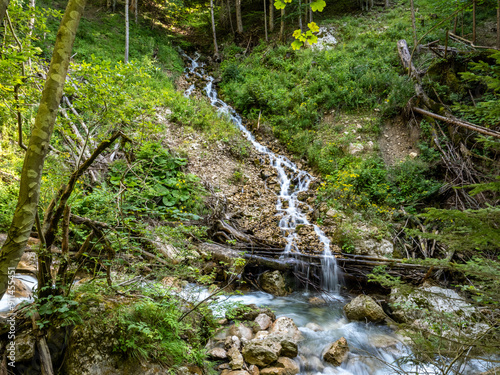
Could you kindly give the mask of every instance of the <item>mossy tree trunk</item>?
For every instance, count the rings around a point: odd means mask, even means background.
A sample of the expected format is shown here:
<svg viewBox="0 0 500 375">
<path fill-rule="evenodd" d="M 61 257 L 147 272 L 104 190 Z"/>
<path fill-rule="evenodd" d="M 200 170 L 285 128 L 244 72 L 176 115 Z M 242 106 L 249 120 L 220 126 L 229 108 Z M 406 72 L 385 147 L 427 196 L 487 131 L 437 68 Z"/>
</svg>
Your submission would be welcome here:
<svg viewBox="0 0 500 375">
<path fill-rule="evenodd" d="M 72 48 L 77 28 L 85 6 L 86 0 L 69 0 L 68 4 L 59 28 L 49 70 L 43 91 L 34 126 L 25 156 L 21 177 L 20 188 L 17 206 L 14 215 L 6 240 L 0 252 L 0 298 L 4 295 L 8 284 L 8 269 L 15 269 L 23 253 L 35 220 L 39 198 L 41 178 L 45 159 L 49 151 L 50 139 L 53 132 L 55 121 L 62 96 L 65 81 L 68 70 Z"/>
<path fill-rule="evenodd" d="M 1 25 L 6 13 L 10 0 L 0 0 L 0 27 Z"/>
</svg>

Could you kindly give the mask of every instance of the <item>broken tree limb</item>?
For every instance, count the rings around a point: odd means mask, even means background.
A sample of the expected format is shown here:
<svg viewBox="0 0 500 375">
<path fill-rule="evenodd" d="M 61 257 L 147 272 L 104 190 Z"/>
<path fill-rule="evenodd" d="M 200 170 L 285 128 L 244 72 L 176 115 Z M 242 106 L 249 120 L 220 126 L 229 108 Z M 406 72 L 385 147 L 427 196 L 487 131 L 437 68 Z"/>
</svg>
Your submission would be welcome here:
<svg viewBox="0 0 500 375">
<path fill-rule="evenodd" d="M 477 125 L 460 120 L 456 118 L 445 117 L 417 107 L 413 107 L 413 111 L 421 114 L 427 116 L 449 123 L 453 125 L 462 127 L 487 135 L 491 136 L 495 138 L 500 139 L 500 132 Z"/>
<path fill-rule="evenodd" d="M 494 46 L 478 46 L 473 43 L 473 41 L 468 40 L 455 34 L 451 32 L 450 31 L 449 36 L 450 38 L 458 42 L 459 42 L 470 45 L 472 48 L 479 49 L 499 49 Z"/>
</svg>

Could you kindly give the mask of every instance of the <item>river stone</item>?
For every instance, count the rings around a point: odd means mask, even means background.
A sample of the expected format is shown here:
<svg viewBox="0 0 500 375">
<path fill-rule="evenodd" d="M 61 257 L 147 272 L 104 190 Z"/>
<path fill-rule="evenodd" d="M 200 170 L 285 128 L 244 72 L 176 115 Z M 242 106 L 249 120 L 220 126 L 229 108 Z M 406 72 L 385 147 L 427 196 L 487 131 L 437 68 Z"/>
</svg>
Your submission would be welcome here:
<svg viewBox="0 0 500 375">
<path fill-rule="evenodd" d="M 248 368 L 248 370 L 250 374 L 251 375 L 260 375 L 260 371 L 258 367 L 255 365 L 250 365 Z"/>
<path fill-rule="evenodd" d="M 351 302 L 344 306 L 344 312 L 347 318 L 351 320 L 364 321 L 376 322 L 376 323 L 384 321 L 387 317 L 383 310 L 371 297 L 364 295 L 359 295 L 353 300 Z"/>
<path fill-rule="evenodd" d="M 292 319 L 287 317 L 280 317 L 274 322 L 269 330 L 270 334 L 278 336 L 283 335 L 291 337 L 293 340 L 298 341 L 302 339 L 302 335 L 298 328 Z"/>
<path fill-rule="evenodd" d="M 299 365 L 293 360 L 289 358 L 285 357 L 280 357 L 277 362 L 276 368 L 277 367 L 283 367 L 285 370 L 285 375 L 295 375 L 299 373 L 300 371 Z"/>
<path fill-rule="evenodd" d="M 280 343 L 278 341 L 269 339 L 257 340 L 254 339 L 250 341 L 244 346 L 242 354 L 246 362 L 250 364 L 254 364 L 260 367 L 265 367 L 270 364 L 276 361 L 278 358 L 282 348 Z"/>
<path fill-rule="evenodd" d="M 240 370 L 244 367 L 244 363 L 242 355 L 237 348 L 231 347 L 227 352 L 227 356 L 230 360 L 230 366 L 232 370 Z"/>
<path fill-rule="evenodd" d="M 15 358 L 16 362 L 20 362 L 27 361 L 32 359 L 35 353 L 35 346 L 36 342 L 34 337 L 31 333 L 31 331 L 21 334 L 15 337 Z"/>
<path fill-rule="evenodd" d="M 31 297 L 31 289 L 25 284 L 20 280 L 14 277 L 13 282 L 13 294 L 8 294 L 13 297 L 18 298 L 27 298 Z"/>
<path fill-rule="evenodd" d="M 258 331 L 255 336 L 254 339 L 263 339 L 269 335 L 269 332 L 267 331 Z"/>
<path fill-rule="evenodd" d="M 231 326 L 229 330 L 229 334 L 232 336 L 237 336 L 242 342 L 245 341 L 251 340 L 253 337 L 253 330 L 247 327 L 243 324 L 236 324 Z"/>
<path fill-rule="evenodd" d="M 234 335 L 232 336 L 228 336 L 225 341 L 224 346 L 226 350 L 228 350 L 233 347 L 239 350 L 241 346 L 241 342 L 238 336 Z"/>
<path fill-rule="evenodd" d="M 259 331 L 261 331 L 265 330 L 271 326 L 272 322 L 271 318 L 267 315 L 262 313 L 256 317 L 254 321 L 258 326 L 260 328 Z"/>
<path fill-rule="evenodd" d="M 263 290 L 267 292 L 276 296 L 284 296 L 288 294 L 285 283 L 285 280 L 283 276 L 279 271 L 275 271 L 271 272 L 267 271 L 260 278 L 260 285 Z"/>
<path fill-rule="evenodd" d="M 208 355 L 212 358 L 216 360 L 226 359 L 227 357 L 227 353 L 225 349 L 221 348 L 212 348 L 208 353 Z"/>
<path fill-rule="evenodd" d="M 241 307 L 237 309 L 234 313 L 234 319 L 245 321 L 254 321 L 258 315 L 263 314 L 267 315 L 274 321 L 276 318 L 275 314 L 268 308 L 260 308 L 254 304 L 250 304 Z"/>
<path fill-rule="evenodd" d="M 311 322 L 309 323 L 307 323 L 305 327 L 315 332 L 325 331 L 324 330 L 320 325 L 319 325 L 315 323 Z"/>
<path fill-rule="evenodd" d="M 327 347 L 323 354 L 323 359 L 327 362 L 335 366 L 339 366 L 346 360 L 348 356 L 349 348 L 346 339 L 342 336 L 341 338 Z"/>
</svg>

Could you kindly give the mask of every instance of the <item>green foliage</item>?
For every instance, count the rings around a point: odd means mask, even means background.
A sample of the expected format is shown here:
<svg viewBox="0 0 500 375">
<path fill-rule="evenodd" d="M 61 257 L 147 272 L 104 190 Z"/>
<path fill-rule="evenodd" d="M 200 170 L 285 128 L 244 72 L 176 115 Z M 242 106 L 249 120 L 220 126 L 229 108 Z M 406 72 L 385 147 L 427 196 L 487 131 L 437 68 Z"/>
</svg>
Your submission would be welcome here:
<svg viewBox="0 0 500 375">
<path fill-rule="evenodd" d="M 347 209 L 362 210 L 365 214 L 386 217 L 391 216 L 394 210 L 402 206 L 411 211 L 415 205 L 424 201 L 434 194 L 440 188 L 441 184 L 430 177 L 428 165 L 421 161 L 408 159 L 387 169 L 382 159 L 374 157 L 362 160 L 355 158 L 344 158 L 336 165 L 337 169 L 325 176 L 324 181 L 318 189 L 320 199 L 325 200 L 335 207 Z"/>
<path fill-rule="evenodd" d="M 454 108 L 461 112 L 468 120 L 491 127 L 500 125 L 500 52 L 496 51 L 491 53 L 490 57 L 494 63 L 489 63 L 484 61 L 474 62 L 470 62 L 470 70 L 460 74 L 465 81 L 476 85 L 480 84 L 484 85 L 487 89 L 481 99 L 471 105 L 456 103 Z"/>
<path fill-rule="evenodd" d="M 82 322 L 81 318 L 77 311 L 79 303 L 71 298 L 60 295 L 51 295 L 41 298 L 36 298 L 34 304 L 30 305 L 28 316 L 38 311 L 41 319 L 37 321 L 37 325 L 42 329 L 55 322 L 61 327 L 74 325 Z"/>
<path fill-rule="evenodd" d="M 498 251 L 500 242 L 500 231 L 498 231 L 498 224 L 500 221 L 500 207 L 489 206 L 485 208 L 474 210 L 451 210 L 430 208 L 420 216 L 435 223 L 439 229 L 439 234 L 417 232 L 422 237 L 433 239 L 437 239 L 458 252 L 467 253 L 471 253 L 486 251 Z"/>
<path fill-rule="evenodd" d="M 141 216 L 146 215 L 150 217 L 171 218 L 181 220 L 200 218 L 197 214 L 201 212 L 204 192 L 196 176 L 182 172 L 181 168 L 187 163 L 186 159 L 173 156 L 158 143 L 145 142 L 136 154 L 137 160 L 131 164 L 119 160 L 111 166 L 109 183 L 116 187 L 116 192 L 120 192 L 121 197 L 120 210 L 126 215 Z"/>
<path fill-rule="evenodd" d="M 198 336 L 200 334 L 192 324 L 194 322 L 179 323 L 178 320 L 182 313 L 179 307 L 179 300 L 166 298 L 159 301 L 143 301 L 119 308 L 111 322 L 117 327 L 118 343 L 116 350 L 139 360 L 152 360 L 163 364 L 169 367 L 182 365 L 186 363 L 193 364 L 202 364 L 205 356 L 203 338 Z M 191 336 L 189 340 L 184 340 L 180 337 L 186 335 Z"/>
</svg>

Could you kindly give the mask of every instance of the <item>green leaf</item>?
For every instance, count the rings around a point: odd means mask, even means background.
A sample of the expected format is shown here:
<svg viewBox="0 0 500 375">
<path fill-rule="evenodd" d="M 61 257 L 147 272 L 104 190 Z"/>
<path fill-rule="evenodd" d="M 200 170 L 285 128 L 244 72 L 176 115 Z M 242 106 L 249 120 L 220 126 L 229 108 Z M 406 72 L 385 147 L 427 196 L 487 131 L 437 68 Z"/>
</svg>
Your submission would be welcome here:
<svg viewBox="0 0 500 375">
<path fill-rule="evenodd" d="M 282 1 L 278 0 L 276 1 L 275 1 L 274 5 L 276 9 L 284 9 L 286 5 Z"/>
<path fill-rule="evenodd" d="M 302 47 L 303 43 L 301 41 L 297 40 L 295 40 L 291 45 L 294 50 L 298 50 Z"/>
<path fill-rule="evenodd" d="M 307 25 L 310 30 L 310 31 L 314 33 L 319 31 L 319 26 L 314 22 L 310 22 L 312 23 L 308 23 Z"/>
<path fill-rule="evenodd" d="M 310 5 L 313 12 L 320 11 L 318 12 L 322 12 L 325 6 L 326 6 L 326 2 L 323 0 L 317 0 L 313 2 L 312 1 Z"/>
</svg>

